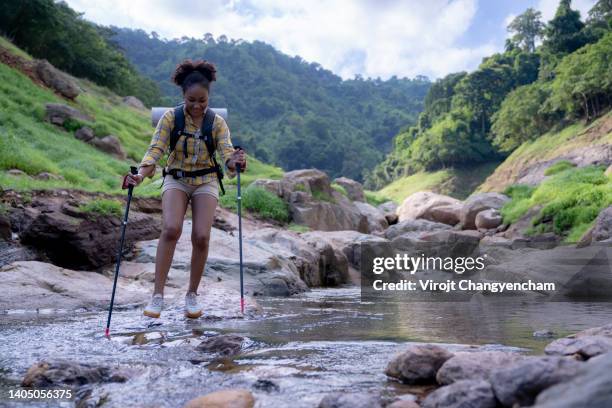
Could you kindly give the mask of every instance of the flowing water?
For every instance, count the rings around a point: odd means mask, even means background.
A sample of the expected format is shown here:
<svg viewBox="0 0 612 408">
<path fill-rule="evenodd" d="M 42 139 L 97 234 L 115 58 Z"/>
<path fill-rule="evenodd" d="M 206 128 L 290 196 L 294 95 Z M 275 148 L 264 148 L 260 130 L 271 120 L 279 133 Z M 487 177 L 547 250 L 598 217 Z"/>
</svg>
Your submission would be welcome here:
<svg viewBox="0 0 612 408">
<path fill-rule="evenodd" d="M 451 350 L 474 349 L 475 344 L 481 349 L 540 353 L 549 341 L 533 338 L 535 330 L 550 329 L 558 336 L 612 322 L 612 306 L 608 303 L 540 303 L 513 299 L 503 300 L 478 297 L 467 303 L 436 303 L 432 302 L 393 304 L 359 303 L 359 288 L 318 289 L 290 298 L 257 298 L 263 310 L 263 317 L 226 320 L 201 319 L 194 321 L 185 320 L 178 304 L 164 312 L 159 325 L 141 317 L 138 309 L 117 311 L 113 315 L 112 340 L 104 338 L 105 312 L 57 311 L 22 312 L 0 315 L 0 389 L 17 388 L 28 366 L 45 359 L 67 359 L 76 362 L 121 367 L 131 378 L 125 383 L 94 384 L 89 402 L 104 401 L 103 407 L 179 407 L 192 398 L 224 388 L 248 388 L 255 394 L 258 407 L 316 407 L 323 396 L 331 392 L 369 392 L 389 401 L 399 395 L 418 394 L 423 388 L 401 385 L 386 379 L 384 369 L 391 356 L 411 344 L 422 342 L 444 343 Z M 199 352 L 194 348 L 204 337 L 221 333 L 233 333 L 246 337 L 243 354 L 233 358 L 219 358 Z M 0 406 L 74 406 L 74 402 L 32 402 L 21 404 L 3 400 Z"/>
</svg>

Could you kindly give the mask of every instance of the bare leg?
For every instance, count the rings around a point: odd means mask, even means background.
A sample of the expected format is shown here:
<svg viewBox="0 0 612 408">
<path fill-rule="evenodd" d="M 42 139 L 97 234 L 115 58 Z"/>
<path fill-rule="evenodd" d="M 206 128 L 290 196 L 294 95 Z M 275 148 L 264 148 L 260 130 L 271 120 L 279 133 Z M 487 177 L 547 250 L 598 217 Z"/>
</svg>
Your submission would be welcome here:
<svg viewBox="0 0 612 408">
<path fill-rule="evenodd" d="M 199 194 L 192 197 L 192 250 L 190 279 L 188 292 L 197 292 L 204 269 L 208 254 L 211 228 L 214 220 L 214 215 L 218 200 L 213 196 L 209 194 Z"/>
<path fill-rule="evenodd" d="M 155 283 L 154 294 L 163 294 L 164 288 L 175 250 L 176 244 L 181 235 L 184 216 L 187 208 L 188 198 L 184 191 L 174 189 L 166 191 L 163 195 L 162 200 L 163 222 L 161 235 L 158 244 L 156 256 L 155 277 Z"/>
</svg>

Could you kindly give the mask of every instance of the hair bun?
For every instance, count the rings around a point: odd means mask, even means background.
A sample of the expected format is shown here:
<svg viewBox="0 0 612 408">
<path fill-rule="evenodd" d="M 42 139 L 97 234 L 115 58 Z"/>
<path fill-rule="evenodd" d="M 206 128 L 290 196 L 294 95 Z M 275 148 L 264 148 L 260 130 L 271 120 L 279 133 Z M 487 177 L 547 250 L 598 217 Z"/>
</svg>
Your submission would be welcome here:
<svg viewBox="0 0 612 408">
<path fill-rule="evenodd" d="M 204 76 L 209 82 L 216 81 L 216 67 L 211 63 L 205 60 L 199 60 L 193 61 L 188 59 L 177 65 L 174 73 L 172 79 L 175 84 L 182 87 L 187 77 L 192 73 L 197 72 Z"/>
</svg>

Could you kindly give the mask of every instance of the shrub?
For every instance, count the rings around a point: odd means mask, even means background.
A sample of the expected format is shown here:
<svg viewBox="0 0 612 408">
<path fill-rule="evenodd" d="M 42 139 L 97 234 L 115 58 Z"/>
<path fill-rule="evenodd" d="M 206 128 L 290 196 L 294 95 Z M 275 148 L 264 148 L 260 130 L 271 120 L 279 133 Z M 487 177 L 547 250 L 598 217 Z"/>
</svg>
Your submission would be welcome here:
<svg viewBox="0 0 612 408">
<path fill-rule="evenodd" d="M 549 176 L 559 173 L 570 168 L 576 167 L 576 165 L 566 160 L 562 160 L 553 164 L 545 170 L 544 175 Z"/>
</svg>

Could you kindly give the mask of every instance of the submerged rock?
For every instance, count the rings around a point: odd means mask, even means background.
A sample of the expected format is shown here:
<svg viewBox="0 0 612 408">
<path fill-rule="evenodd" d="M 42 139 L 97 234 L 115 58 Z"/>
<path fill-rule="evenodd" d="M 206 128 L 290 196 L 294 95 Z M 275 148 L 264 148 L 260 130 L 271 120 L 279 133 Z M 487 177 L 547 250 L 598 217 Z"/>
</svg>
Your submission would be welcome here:
<svg viewBox="0 0 612 408">
<path fill-rule="evenodd" d="M 245 389 L 231 389 L 229 390 L 223 390 L 214 392 L 201 397 L 196 398 L 189 401 L 184 405 L 184 408 L 252 408 L 255 403 L 255 399 L 252 393 Z"/>
<path fill-rule="evenodd" d="M 203 352 L 219 354 L 225 356 L 235 355 L 240 353 L 244 339 L 242 336 L 227 334 L 225 335 L 220 335 L 211 337 L 206 339 L 199 344 L 196 349 Z"/>
<path fill-rule="evenodd" d="M 89 384 L 103 382 L 125 382 L 128 378 L 126 373 L 103 366 L 99 366 L 63 360 L 57 360 L 55 361 L 43 361 L 35 364 L 29 368 L 24 377 L 21 384 L 24 387 L 50 387 L 64 385 L 80 386 L 85 384 Z"/>
<path fill-rule="evenodd" d="M 363 393 L 333 393 L 325 396 L 319 403 L 318 408 L 380 408 L 381 404 L 377 398 L 371 395 Z"/>
</svg>

